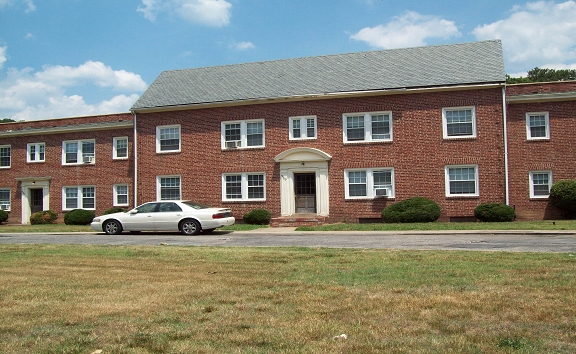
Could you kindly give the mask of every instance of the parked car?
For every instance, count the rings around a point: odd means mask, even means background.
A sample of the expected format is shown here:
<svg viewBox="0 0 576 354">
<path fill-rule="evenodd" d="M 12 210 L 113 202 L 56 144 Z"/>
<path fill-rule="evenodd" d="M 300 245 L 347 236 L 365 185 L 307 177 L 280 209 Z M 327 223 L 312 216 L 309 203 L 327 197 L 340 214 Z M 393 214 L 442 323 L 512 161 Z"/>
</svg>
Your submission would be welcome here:
<svg viewBox="0 0 576 354">
<path fill-rule="evenodd" d="M 231 209 L 223 208 L 213 208 L 203 204 L 187 200 L 177 201 L 169 200 L 171 201 L 158 201 L 145 203 L 127 212 L 122 212 L 104 215 L 95 217 L 91 224 L 92 229 L 99 231 L 103 231 L 107 234 L 119 234 L 125 231 L 135 232 L 144 231 L 179 231 L 186 235 L 196 235 L 201 231 L 208 233 L 219 227 L 235 224 L 235 219 L 231 214 Z"/>
</svg>

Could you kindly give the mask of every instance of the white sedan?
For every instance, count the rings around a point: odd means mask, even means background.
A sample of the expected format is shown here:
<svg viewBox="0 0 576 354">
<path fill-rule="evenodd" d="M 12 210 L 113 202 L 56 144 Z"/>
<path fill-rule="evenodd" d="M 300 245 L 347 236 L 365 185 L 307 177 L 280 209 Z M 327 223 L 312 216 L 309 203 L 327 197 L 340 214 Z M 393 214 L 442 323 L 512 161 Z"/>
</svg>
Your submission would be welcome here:
<svg viewBox="0 0 576 354">
<path fill-rule="evenodd" d="M 231 214 L 231 209 L 223 208 L 213 208 L 196 202 L 184 200 L 185 201 L 160 201 L 145 203 L 127 212 L 121 212 L 99 216 L 94 218 L 91 224 L 92 229 L 99 231 L 103 231 L 107 234 L 119 234 L 123 231 L 137 232 L 142 231 L 179 231 L 186 235 L 194 235 L 202 231 L 206 233 L 212 232 L 216 228 L 228 225 L 234 225 L 235 219 Z"/>
</svg>

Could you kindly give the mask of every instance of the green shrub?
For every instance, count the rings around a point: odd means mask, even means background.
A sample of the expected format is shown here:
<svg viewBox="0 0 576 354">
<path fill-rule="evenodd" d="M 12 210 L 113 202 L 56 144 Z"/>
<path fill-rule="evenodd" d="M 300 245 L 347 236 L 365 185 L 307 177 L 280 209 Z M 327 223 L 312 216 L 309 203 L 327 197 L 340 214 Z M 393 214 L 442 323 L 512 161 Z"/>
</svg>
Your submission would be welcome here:
<svg viewBox="0 0 576 354">
<path fill-rule="evenodd" d="M 488 203 L 477 206 L 474 211 L 474 214 L 477 219 L 484 222 L 509 222 L 514 220 L 515 216 L 515 212 L 513 208 L 509 206 L 504 204 L 494 203 Z"/>
<path fill-rule="evenodd" d="M 554 183 L 551 188 L 550 193 L 549 199 L 551 204 L 558 208 L 563 216 L 572 219 L 576 218 L 576 180 L 561 180 Z"/>
<path fill-rule="evenodd" d="M 91 223 L 95 216 L 95 213 L 92 211 L 80 209 L 75 209 L 68 212 L 64 215 L 64 220 L 65 224 L 70 225 L 87 225 Z"/>
<path fill-rule="evenodd" d="M 243 216 L 243 221 L 248 224 L 263 225 L 269 224 L 271 218 L 271 214 L 268 210 L 262 209 L 255 209 L 244 215 Z"/>
<path fill-rule="evenodd" d="M 126 210 L 122 208 L 118 207 L 113 207 L 104 211 L 103 215 L 105 215 L 115 213 L 122 212 L 126 212 Z"/>
<path fill-rule="evenodd" d="M 414 197 L 409 199 L 393 204 L 385 208 L 382 212 L 382 217 L 385 223 L 403 223 L 426 222 L 431 222 L 435 221 L 440 217 L 441 209 L 437 203 L 429 199 L 422 197 Z"/>
<path fill-rule="evenodd" d="M 53 224 L 56 220 L 58 218 L 58 214 L 55 212 L 51 210 L 43 210 L 45 211 L 40 211 L 35 213 L 31 215 L 30 219 L 30 223 L 33 225 L 44 224 Z"/>
<path fill-rule="evenodd" d="M 8 220 L 9 215 L 6 211 L 2 210 L 0 210 L 0 223 L 2 223 Z"/>
</svg>

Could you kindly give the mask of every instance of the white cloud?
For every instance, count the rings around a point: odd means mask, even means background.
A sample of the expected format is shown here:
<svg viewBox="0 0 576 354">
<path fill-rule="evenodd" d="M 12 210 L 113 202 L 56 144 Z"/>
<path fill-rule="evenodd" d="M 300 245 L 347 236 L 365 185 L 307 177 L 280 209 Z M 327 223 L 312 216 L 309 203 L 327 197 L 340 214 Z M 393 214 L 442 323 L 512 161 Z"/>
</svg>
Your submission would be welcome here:
<svg viewBox="0 0 576 354">
<path fill-rule="evenodd" d="M 2 69 L 4 64 L 7 60 L 6 54 L 7 46 L 4 46 L 0 47 L 0 69 Z"/>
<path fill-rule="evenodd" d="M 234 47 L 236 48 L 236 49 L 241 51 L 255 48 L 255 46 L 253 43 L 249 42 L 246 42 L 242 41 L 244 42 L 236 43 Z"/>
<path fill-rule="evenodd" d="M 132 104 L 137 100 L 138 96 L 135 92 L 141 92 L 146 88 L 146 84 L 139 75 L 122 70 L 114 70 L 100 62 L 89 61 L 76 67 L 62 66 L 45 66 L 41 71 L 35 72 L 31 67 L 20 70 L 13 68 L 8 69 L 6 79 L 0 82 L 0 116 L 20 120 L 30 120 L 123 112 L 128 111 Z M 109 90 L 112 98 L 92 103 L 86 102 L 84 97 L 70 92 L 94 89 L 94 85 L 99 89 L 95 91 Z M 126 94 L 117 94 L 112 91 L 122 91 Z"/>
<path fill-rule="evenodd" d="M 36 7 L 32 0 L 28 0 L 26 1 L 27 7 L 28 8 L 24 11 L 27 13 L 28 13 L 32 12 L 36 10 Z"/>
<path fill-rule="evenodd" d="M 193 23 L 215 27 L 222 27 L 228 25 L 230 21 L 232 4 L 227 1 L 223 0 L 142 0 L 142 6 L 137 7 L 137 11 L 142 13 L 145 18 L 151 21 L 155 21 L 160 12 L 175 14 L 188 21 Z"/>
<path fill-rule="evenodd" d="M 388 49 L 397 48 L 420 46 L 426 45 L 426 39 L 431 38 L 438 38 L 447 39 L 451 37 L 459 37 L 461 34 L 453 21 L 449 21 L 435 16 L 422 15 L 416 12 L 408 11 L 404 15 L 397 17 L 387 24 L 364 28 L 350 38 L 366 42 L 372 47 Z"/>
<path fill-rule="evenodd" d="M 476 27 L 472 33 L 480 40 L 497 38 L 502 40 L 506 60 L 514 66 L 521 68 L 540 66 L 550 68 L 565 65 L 566 61 L 576 60 L 576 2 L 572 0 L 561 3 L 557 3 L 550 1 L 529 2 L 522 6 L 513 6 L 509 18 L 492 23 Z M 549 63 L 546 67 L 542 63 Z"/>
<path fill-rule="evenodd" d="M 16 3 L 20 3 L 20 2 L 26 5 L 26 10 L 24 12 L 29 13 L 36 10 L 36 6 L 33 2 L 32 0 L 0 0 L 0 9 L 1 11 L 4 7 L 13 5 L 16 1 Z"/>
</svg>

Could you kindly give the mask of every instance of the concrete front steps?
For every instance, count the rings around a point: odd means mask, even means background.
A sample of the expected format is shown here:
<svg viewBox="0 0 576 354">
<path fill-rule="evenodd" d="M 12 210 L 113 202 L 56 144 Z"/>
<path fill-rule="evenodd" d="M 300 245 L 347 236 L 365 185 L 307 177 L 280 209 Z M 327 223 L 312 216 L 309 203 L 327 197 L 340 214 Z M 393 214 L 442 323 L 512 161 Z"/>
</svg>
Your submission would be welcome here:
<svg viewBox="0 0 576 354">
<path fill-rule="evenodd" d="M 270 222 L 270 227 L 287 227 L 310 226 L 316 226 L 321 225 L 328 222 L 328 217 L 324 216 L 320 216 L 315 214 L 295 214 L 291 216 L 287 216 L 272 218 Z"/>
</svg>

